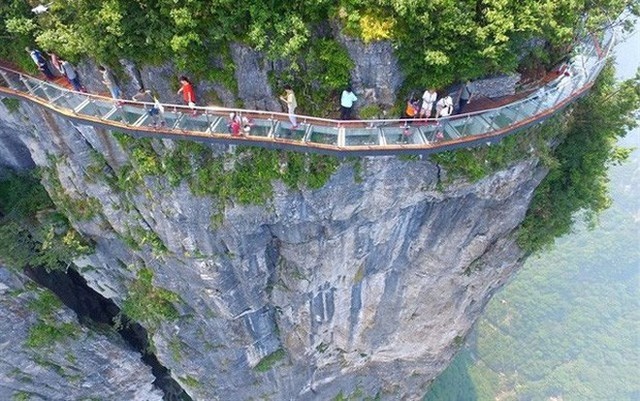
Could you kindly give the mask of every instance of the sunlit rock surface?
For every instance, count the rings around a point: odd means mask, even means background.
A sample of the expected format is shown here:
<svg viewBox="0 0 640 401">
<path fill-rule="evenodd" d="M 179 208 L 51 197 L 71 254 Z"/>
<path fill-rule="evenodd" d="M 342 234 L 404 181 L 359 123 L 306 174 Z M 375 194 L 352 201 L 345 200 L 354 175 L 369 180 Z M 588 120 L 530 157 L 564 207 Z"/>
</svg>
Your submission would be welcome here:
<svg viewBox="0 0 640 401">
<path fill-rule="evenodd" d="M 492 294 L 520 266 L 522 255 L 511 234 L 523 217 L 535 188 L 545 172 L 534 160 L 526 160 L 476 183 L 446 182 L 446 173 L 425 159 L 405 161 L 389 157 L 363 159 L 361 179 L 356 179 L 352 164 L 343 164 L 322 189 L 294 191 L 275 181 L 273 200 L 263 207 L 227 204 L 221 225 L 212 224 L 219 200 L 192 195 L 185 181 L 174 189 L 163 176 L 144 177 L 144 186 L 131 193 L 114 192 L 103 177 L 88 173 L 95 150 L 104 156 L 110 168 L 117 171 L 128 161 L 128 154 L 110 133 L 84 126 L 74 126 L 23 102 L 19 116 L 0 106 L 0 131 L 13 130 L 29 149 L 36 164 L 51 167 L 68 195 L 78 199 L 95 198 L 102 211 L 90 220 L 74 220 L 74 227 L 97 243 L 95 255 L 82 259 L 80 271 L 94 289 L 120 304 L 128 295 L 137 270 L 146 267 L 154 272 L 153 284 L 179 294 L 179 320 L 162 322 L 152 337 L 159 359 L 195 400 L 297 399 L 329 400 L 340 393 L 358 398 L 379 394 L 383 399 L 419 399 L 430 381 L 446 366 Z M 158 254 L 146 243 L 137 251 L 128 248 L 123 239 L 136 228 L 155 232 L 169 251 Z M 169 141 L 156 141 L 153 148 L 161 155 L 174 144 Z M 437 184 L 439 175 L 446 184 Z"/>
</svg>

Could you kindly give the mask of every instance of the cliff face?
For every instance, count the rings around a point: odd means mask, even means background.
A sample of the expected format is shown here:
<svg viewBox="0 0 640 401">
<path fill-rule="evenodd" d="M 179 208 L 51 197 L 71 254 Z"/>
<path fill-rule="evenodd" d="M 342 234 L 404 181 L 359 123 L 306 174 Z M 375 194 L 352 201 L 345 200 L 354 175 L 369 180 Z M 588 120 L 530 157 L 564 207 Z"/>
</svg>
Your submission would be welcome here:
<svg viewBox="0 0 640 401">
<path fill-rule="evenodd" d="M 85 126 L 75 126 L 24 102 L 16 113 L 0 105 L 0 133 L 9 133 L 26 145 L 34 162 L 52 172 L 44 182 L 50 192 L 92 204 L 93 213 L 71 218 L 76 229 L 96 242 L 95 254 L 78 261 L 79 270 L 94 289 L 121 305 L 134 296 L 142 271 L 153 273 L 152 286 L 172 291 L 179 318 L 168 318 L 150 327 L 158 357 L 195 400 L 290 399 L 329 399 L 341 393 L 356 398 L 379 395 L 386 399 L 419 399 L 429 382 L 446 366 L 495 289 L 502 285 L 520 265 L 522 254 L 510 234 L 523 218 L 534 189 L 546 172 L 533 159 L 524 161 L 473 184 L 462 182 L 438 185 L 447 175 L 427 160 L 404 161 L 394 158 L 363 159 L 361 172 L 344 162 L 324 187 L 317 190 L 291 190 L 280 182 L 274 182 L 274 195 L 265 207 L 227 203 L 221 223 L 217 215 L 221 209 L 219 199 L 194 195 L 185 181 L 174 187 L 162 176 L 144 176 L 142 185 L 127 191 L 116 191 L 104 176 L 116 174 L 132 161 L 129 152 L 110 133 Z M 152 145 L 160 157 L 177 145 L 173 141 L 157 140 Z M 214 152 L 227 152 L 228 160 L 235 158 L 233 149 L 214 148 Z M 105 164 L 96 172 L 96 154 L 103 155 Z"/>
<path fill-rule="evenodd" d="M 226 107 L 236 107 L 240 104 L 246 109 L 286 111 L 278 98 L 285 90 L 281 87 L 272 87 L 273 83 L 269 81 L 269 75 L 277 76 L 284 75 L 291 69 L 291 65 L 282 61 L 269 61 L 264 54 L 240 43 L 232 43 L 228 49 L 230 60 L 226 62 L 234 64 L 230 78 L 235 82 L 235 88 L 221 83 L 195 79 L 198 104 L 202 106 L 213 104 Z M 391 107 L 396 102 L 397 92 L 402 84 L 403 76 L 391 42 L 382 41 L 366 44 L 360 40 L 343 35 L 337 25 L 332 28 L 327 27 L 327 31 L 333 30 L 335 38 L 346 50 L 353 64 L 351 72 L 351 80 L 354 90 L 360 98 L 355 107 L 373 103 Z M 119 83 L 127 100 L 136 93 L 141 85 L 159 94 L 161 102 L 183 104 L 182 97 L 176 93 L 178 86 L 178 77 L 184 74 L 171 63 L 155 66 L 137 66 L 127 60 L 123 59 L 118 73 Z M 97 70 L 97 64 L 90 60 L 86 60 L 76 66 L 83 84 L 91 93 L 108 93 Z M 219 70 L 225 67 L 225 62 L 219 57 L 213 57 L 211 70 Z M 310 106 L 307 99 L 303 93 L 298 93 L 299 112 Z M 327 97 L 332 95 L 326 92 Z"/>
<path fill-rule="evenodd" d="M 150 369 L 141 362 L 139 357 L 115 336 L 90 330 L 78 324 L 74 314 L 55 301 L 55 296 L 48 291 L 38 290 L 35 286 L 4 267 L 0 267 L 0 303 L 2 310 L 0 317 L 0 351 L 2 355 L 0 363 L 0 400 L 90 400 L 97 396 L 101 399 L 120 400 L 140 400 L 157 401 L 162 400 L 162 394 L 152 387 L 153 377 Z"/>
</svg>

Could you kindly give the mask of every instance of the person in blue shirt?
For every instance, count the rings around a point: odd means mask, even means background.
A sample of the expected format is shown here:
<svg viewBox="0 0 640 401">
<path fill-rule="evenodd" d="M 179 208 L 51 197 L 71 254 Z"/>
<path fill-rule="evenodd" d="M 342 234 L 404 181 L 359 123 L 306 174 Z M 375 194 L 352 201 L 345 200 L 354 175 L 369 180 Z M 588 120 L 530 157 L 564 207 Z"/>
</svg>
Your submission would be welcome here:
<svg viewBox="0 0 640 401">
<path fill-rule="evenodd" d="M 341 98 L 341 114 L 340 119 L 347 120 L 351 118 L 351 113 L 353 104 L 357 99 L 356 95 L 352 92 L 352 88 L 349 84 L 342 93 Z"/>
</svg>

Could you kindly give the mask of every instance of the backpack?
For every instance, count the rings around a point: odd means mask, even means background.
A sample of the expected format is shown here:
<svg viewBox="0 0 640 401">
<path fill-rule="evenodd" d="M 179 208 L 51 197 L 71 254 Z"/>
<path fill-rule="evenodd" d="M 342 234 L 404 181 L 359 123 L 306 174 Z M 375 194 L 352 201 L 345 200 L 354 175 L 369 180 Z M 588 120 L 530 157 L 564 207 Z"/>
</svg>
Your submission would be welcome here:
<svg viewBox="0 0 640 401">
<path fill-rule="evenodd" d="M 405 114 L 409 117 L 415 117 L 417 111 L 415 107 L 410 100 L 409 102 L 408 100 L 407 105 L 405 110 Z"/>
</svg>

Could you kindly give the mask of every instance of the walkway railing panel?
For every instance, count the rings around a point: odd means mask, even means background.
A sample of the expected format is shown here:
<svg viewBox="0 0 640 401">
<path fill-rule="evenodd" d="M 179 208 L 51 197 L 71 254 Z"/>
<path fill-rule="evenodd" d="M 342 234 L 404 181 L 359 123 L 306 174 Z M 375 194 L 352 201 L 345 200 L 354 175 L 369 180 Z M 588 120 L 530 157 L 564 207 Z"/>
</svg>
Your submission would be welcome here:
<svg viewBox="0 0 640 401">
<path fill-rule="evenodd" d="M 308 141 L 310 142 L 326 144 L 338 146 L 338 141 L 339 131 L 337 127 L 310 126 Z"/>
<path fill-rule="evenodd" d="M 151 136 L 158 134 L 174 137 L 185 136 L 209 139 L 225 143 L 247 143 L 271 147 L 315 151 L 326 153 L 389 154 L 423 150 L 427 153 L 456 146 L 481 143 L 491 136 L 501 136 L 547 117 L 583 93 L 590 87 L 602 68 L 614 41 L 614 31 L 608 31 L 603 34 L 602 44 L 589 39 L 576 46 L 573 57 L 566 67 L 564 74 L 520 100 L 498 108 L 436 119 L 395 119 L 356 121 L 342 121 L 297 115 L 299 126 L 294 129 L 285 113 L 212 107 L 191 108 L 166 103 L 161 118 L 151 116 L 147 113 L 154 105 L 150 103 L 129 101 L 117 103 L 112 99 L 100 96 L 76 92 L 0 66 L 0 92 L 10 95 L 25 97 L 86 124 L 96 124 Z M 232 136 L 228 127 L 229 115 L 232 111 L 251 120 L 250 132 L 238 137 Z"/>
<path fill-rule="evenodd" d="M 345 132 L 345 142 L 344 146 L 373 146 L 381 144 L 381 133 L 377 127 L 365 127 L 358 128 L 344 128 Z"/>
</svg>

